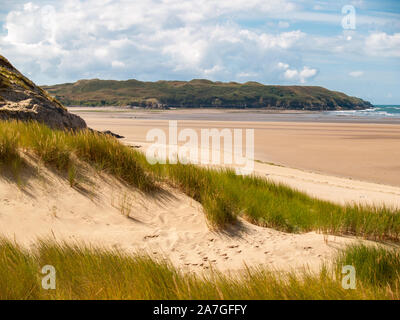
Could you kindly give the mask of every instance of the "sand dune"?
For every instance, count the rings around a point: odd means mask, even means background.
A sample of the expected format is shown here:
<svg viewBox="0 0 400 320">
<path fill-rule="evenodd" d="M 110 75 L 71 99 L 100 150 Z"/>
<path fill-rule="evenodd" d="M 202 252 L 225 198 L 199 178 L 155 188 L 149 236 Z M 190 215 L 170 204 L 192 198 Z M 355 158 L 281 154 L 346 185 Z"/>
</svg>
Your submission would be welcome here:
<svg viewBox="0 0 400 320">
<path fill-rule="evenodd" d="M 286 270 L 308 266 L 312 269 L 318 268 L 322 262 L 329 261 L 338 250 L 346 245 L 360 240 L 342 237 L 325 236 L 314 232 L 305 234 L 290 234 L 253 225 L 241 219 L 239 223 L 222 233 L 213 231 L 208 227 L 201 205 L 179 191 L 164 185 L 164 190 L 155 197 L 145 195 L 120 183 L 111 176 L 98 173 L 89 168 L 85 176 L 91 178 L 80 181 L 77 187 L 71 188 L 67 181 L 42 166 L 38 175 L 33 175 L 22 189 L 9 179 L 0 177 L 0 234 L 12 238 L 29 247 L 39 238 L 53 238 L 58 241 L 79 242 L 123 250 L 129 252 L 146 252 L 154 257 L 170 259 L 173 264 L 185 270 L 194 271 L 216 268 L 223 271 L 241 269 L 245 266 L 267 265 L 278 270 Z M 334 175 L 299 167 L 297 169 L 260 162 L 255 162 L 255 172 L 267 179 L 285 184 L 319 198 L 343 204 L 354 203 L 400 207 L 400 186 L 385 185 L 374 179 L 374 173 L 368 176 L 370 182 L 360 181 L 357 177 L 367 175 L 368 161 L 354 165 L 351 151 L 346 163 L 338 168 L 348 168 L 339 175 Z M 156 127 L 166 127 L 168 121 L 157 121 L 111 118 L 106 114 L 83 115 L 90 126 L 98 130 L 109 129 L 125 136 L 123 143 L 137 145 L 144 151 L 148 145 L 144 138 L 147 130 Z M 398 181 L 397 169 L 390 170 L 390 166 L 399 154 L 395 151 L 392 158 L 380 164 L 391 174 L 392 181 Z M 335 151 L 340 139 L 331 144 L 326 143 L 330 150 L 327 155 L 322 152 L 310 154 L 310 159 L 318 157 L 323 160 Z M 282 141 L 280 156 L 286 152 L 289 164 L 291 154 L 285 150 L 298 141 L 287 139 Z M 185 122 L 196 127 L 217 127 L 222 124 L 189 123 Z M 256 149 L 270 141 L 268 134 L 264 140 L 256 140 Z M 394 147 L 398 140 L 388 140 L 384 148 Z M 355 167 L 353 175 L 346 177 L 346 171 Z M 316 136 L 314 143 L 322 144 L 324 139 Z M 272 128 L 275 124 L 269 124 L 269 130 L 289 130 Z M 265 157 L 259 160 L 269 161 L 274 155 Z M 370 152 L 376 159 L 377 149 Z M 328 168 L 335 160 L 325 163 Z M 242 123 L 242 128 L 251 125 Z"/>
<path fill-rule="evenodd" d="M 155 197 L 144 195 L 120 183 L 112 177 L 89 170 L 87 174 L 90 180 L 81 181 L 78 188 L 71 188 L 67 181 L 45 168 L 39 168 L 40 176 L 31 176 L 28 183 L 22 188 L 4 178 L 0 179 L 0 234 L 8 237 L 28 247 L 32 245 L 37 238 L 50 238 L 58 241 L 79 242 L 110 248 L 116 248 L 130 252 L 146 252 L 154 257 L 170 259 L 175 265 L 185 270 L 197 271 L 206 270 L 212 267 L 222 270 L 238 270 L 246 266 L 255 266 L 263 264 L 282 270 L 302 267 L 308 265 L 311 269 L 316 268 L 324 261 L 328 261 L 343 246 L 357 240 L 340 237 L 326 236 L 312 232 L 305 234 L 290 234 L 250 224 L 243 220 L 223 233 L 212 231 L 208 228 L 201 205 L 175 189 L 165 186 L 164 190 Z"/>
</svg>

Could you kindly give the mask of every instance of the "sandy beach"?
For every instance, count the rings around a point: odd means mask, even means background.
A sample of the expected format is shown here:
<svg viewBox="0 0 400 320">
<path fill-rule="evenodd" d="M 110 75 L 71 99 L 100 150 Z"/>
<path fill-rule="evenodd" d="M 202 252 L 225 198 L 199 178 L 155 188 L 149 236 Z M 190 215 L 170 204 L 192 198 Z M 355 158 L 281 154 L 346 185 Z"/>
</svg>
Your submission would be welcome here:
<svg viewBox="0 0 400 320">
<path fill-rule="evenodd" d="M 382 206 L 400 207 L 400 126 L 394 124 L 358 123 L 328 123 L 295 121 L 285 122 L 261 122 L 178 120 L 178 129 L 191 128 L 199 132 L 202 128 L 233 129 L 253 128 L 255 137 L 255 171 L 265 177 L 285 184 L 319 198 L 343 204 L 348 203 L 357 203 Z M 140 145 L 144 151 L 149 144 L 146 140 L 146 133 L 153 128 L 163 129 L 168 134 L 168 120 L 158 120 L 164 112 L 90 112 L 78 110 L 78 114 L 82 116 L 90 127 L 99 130 L 110 130 L 124 136 L 123 142 L 132 145 Z M 186 110 L 169 112 L 169 119 L 173 119 L 176 115 L 192 115 Z M 220 116 L 222 111 L 218 110 L 207 114 Z M 296 113 L 290 113 L 291 120 L 296 117 Z M 195 111 L 201 114 L 206 111 Z M 146 117 L 153 119 L 140 119 Z"/>
<path fill-rule="evenodd" d="M 220 119 L 222 111 L 197 111 L 193 112 L 177 110 L 166 113 L 154 111 L 147 112 L 87 112 L 88 108 L 82 109 L 70 109 L 83 117 L 90 127 L 99 130 L 110 130 L 124 136 L 126 141 L 130 143 L 146 143 L 146 134 L 150 129 L 159 128 L 168 132 L 168 119 L 178 119 L 178 125 L 179 129 L 190 128 L 198 131 L 203 128 L 231 129 L 236 128 L 240 129 L 251 128 L 255 129 L 255 159 L 288 167 L 319 173 L 388 185 L 400 186 L 400 126 L 395 124 L 371 123 L 351 123 L 286 121 L 213 121 L 214 117 Z M 208 114 L 207 120 L 183 120 L 193 117 L 194 112 L 196 118 L 196 114 Z M 295 113 L 286 113 L 292 121 L 299 116 Z M 226 113 L 226 118 L 230 120 L 230 113 Z M 252 118 L 258 118 L 256 113 Z"/>
</svg>

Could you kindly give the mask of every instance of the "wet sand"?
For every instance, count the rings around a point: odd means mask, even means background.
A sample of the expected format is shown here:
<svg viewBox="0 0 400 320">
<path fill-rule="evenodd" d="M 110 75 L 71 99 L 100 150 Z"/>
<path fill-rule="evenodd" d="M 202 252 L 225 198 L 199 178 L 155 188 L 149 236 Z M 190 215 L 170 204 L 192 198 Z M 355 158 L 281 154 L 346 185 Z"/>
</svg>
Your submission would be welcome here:
<svg viewBox="0 0 400 320">
<path fill-rule="evenodd" d="M 110 130 L 126 137 L 127 141 L 134 143 L 146 143 L 146 133 L 151 129 L 158 128 L 168 131 L 168 119 L 178 119 L 178 130 L 185 128 L 192 128 L 199 132 L 203 128 L 253 128 L 255 132 L 255 159 L 294 168 L 341 177 L 396 186 L 400 186 L 400 124 L 387 123 L 348 123 L 311 121 L 305 122 L 301 116 L 299 121 L 293 121 L 302 113 L 291 112 L 278 114 L 281 118 L 288 114 L 291 121 L 216 121 L 211 119 L 221 119 L 225 113 L 225 118 L 231 119 L 231 112 L 195 110 L 157 111 L 109 112 L 104 109 L 100 112 L 92 112 L 100 109 L 92 109 L 84 108 L 80 109 L 72 108 L 71 111 L 83 117 L 90 127 L 99 130 Z M 233 114 L 242 114 L 243 118 L 257 118 L 257 114 L 233 112 Z M 207 120 L 180 120 L 194 117 L 204 116 Z"/>
</svg>

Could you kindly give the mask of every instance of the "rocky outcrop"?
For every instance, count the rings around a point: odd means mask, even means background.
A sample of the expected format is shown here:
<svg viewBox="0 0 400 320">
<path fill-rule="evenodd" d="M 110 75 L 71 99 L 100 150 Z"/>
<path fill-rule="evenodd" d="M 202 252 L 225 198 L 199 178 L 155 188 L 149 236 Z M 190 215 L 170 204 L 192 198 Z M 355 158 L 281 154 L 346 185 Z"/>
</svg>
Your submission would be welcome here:
<svg viewBox="0 0 400 320">
<path fill-rule="evenodd" d="M 24 121 L 35 120 L 44 123 L 50 127 L 56 129 L 73 129 L 73 130 L 86 128 L 86 124 L 84 120 L 78 116 L 70 113 L 55 99 L 46 92 L 20 73 L 17 69 L 15 69 L 7 59 L 0 55 L 0 120 L 16 119 Z"/>
</svg>

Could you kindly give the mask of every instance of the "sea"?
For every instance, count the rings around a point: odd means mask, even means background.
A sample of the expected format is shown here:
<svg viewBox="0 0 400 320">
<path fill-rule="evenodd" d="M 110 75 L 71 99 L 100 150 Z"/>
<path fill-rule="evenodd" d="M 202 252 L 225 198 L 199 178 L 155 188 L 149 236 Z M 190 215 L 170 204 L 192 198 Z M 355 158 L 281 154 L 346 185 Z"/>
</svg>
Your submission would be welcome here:
<svg viewBox="0 0 400 320">
<path fill-rule="evenodd" d="M 377 105 L 372 108 L 361 110 L 337 111 L 327 112 L 333 115 L 340 116 L 367 117 L 376 119 L 391 118 L 400 118 L 400 105 Z"/>
<path fill-rule="evenodd" d="M 234 110 L 230 109 L 222 111 L 220 110 L 206 110 L 194 109 L 189 112 L 179 110 L 157 111 L 148 111 L 136 110 L 120 112 L 119 110 L 110 111 L 109 116 L 113 118 L 125 118 L 155 120 L 187 120 L 210 121 L 245 121 L 268 122 L 327 122 L 335 122 L 339 123 L 343 122 L 366 123 L 377 123 L 400 124 L 400 105 L 374 105 L 373 108 L 362 110 L 334 111 L 299 111 L 288 110 L 281 112 L 276 112 L 269 110 L 253 110 L 249 109 L 243 110 Z M 77 113 L 84 114 L 88 110 L 83 110 Z M 71 112 L 76 112 L 71 108 Z"/>
</svg>

